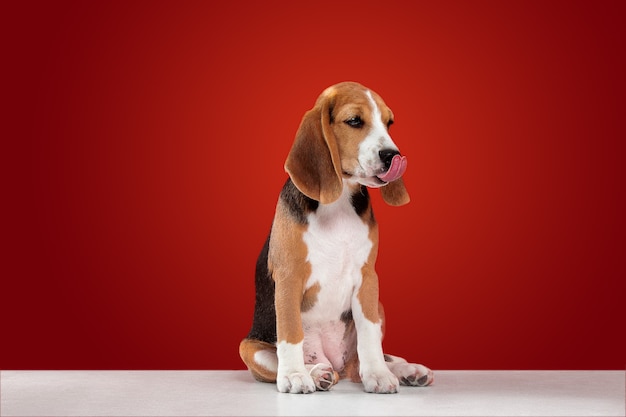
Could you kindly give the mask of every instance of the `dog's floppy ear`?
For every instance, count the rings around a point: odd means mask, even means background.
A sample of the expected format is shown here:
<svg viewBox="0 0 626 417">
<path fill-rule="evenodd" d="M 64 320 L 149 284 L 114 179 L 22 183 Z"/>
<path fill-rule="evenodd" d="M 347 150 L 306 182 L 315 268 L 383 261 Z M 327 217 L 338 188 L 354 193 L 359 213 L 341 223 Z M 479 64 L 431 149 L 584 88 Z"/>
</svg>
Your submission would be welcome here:
<svg viewBox="0 0 626 417">
<path fill-rule="evenodd" d="M 400 178 L 380 188 L 382 197 L 386 203 L 392 206 L 399 206 L 407 204 L 410 200 L 409 194 L 406 189 L 402 178 Z"/>
<path fill-rule="evenodd" d="M 336 200 L 341 196 L 343 187 L 341 165 L 337 143 L 330 127 L 330 123 L 332 104 L 332 97 L 329 93 L 319 98 L 314 108 L 305 114 L 296 135 L 293 145 L 285 163 L 285 169 L 296 187 L 307 196 L 323 204 L 327 204 Z"/>
</svg>

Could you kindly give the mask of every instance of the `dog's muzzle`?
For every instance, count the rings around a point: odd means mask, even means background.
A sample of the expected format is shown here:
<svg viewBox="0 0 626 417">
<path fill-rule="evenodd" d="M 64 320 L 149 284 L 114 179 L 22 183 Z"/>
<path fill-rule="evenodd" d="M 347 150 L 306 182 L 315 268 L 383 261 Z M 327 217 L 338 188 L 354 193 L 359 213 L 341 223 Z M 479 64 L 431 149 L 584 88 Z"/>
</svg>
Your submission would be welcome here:
<svg viewBox="0 0 626 417">
<path fill-rule="evenodd" d="M 377 175 L 378 179 L 385 182 L 391 182 L 396 180 L 402 176 L 406 170 L 407 166 L 407 160 L 406 156 L 402 156 L 397 150 L 382 150 L 378 152 L 381 160 L 384 164 L 386 171 L 379 175 Z"/>
</svg>

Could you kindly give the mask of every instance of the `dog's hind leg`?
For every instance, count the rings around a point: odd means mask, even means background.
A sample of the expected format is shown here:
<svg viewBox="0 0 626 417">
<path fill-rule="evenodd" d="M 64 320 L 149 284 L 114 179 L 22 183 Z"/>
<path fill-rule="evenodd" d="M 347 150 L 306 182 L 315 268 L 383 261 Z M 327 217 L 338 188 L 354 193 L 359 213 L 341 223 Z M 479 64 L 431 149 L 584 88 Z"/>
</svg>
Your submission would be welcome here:
<svg viewBox="0 0 626 417">
<path fill-rule="evenodd" d="M 276 382 L 278 363 L 275 345 L 262 341 L 251 339 L 244 339 L 240 344 L 239 351 L 241 358 L 257 381 L 272 383 Z"/>
</svg>

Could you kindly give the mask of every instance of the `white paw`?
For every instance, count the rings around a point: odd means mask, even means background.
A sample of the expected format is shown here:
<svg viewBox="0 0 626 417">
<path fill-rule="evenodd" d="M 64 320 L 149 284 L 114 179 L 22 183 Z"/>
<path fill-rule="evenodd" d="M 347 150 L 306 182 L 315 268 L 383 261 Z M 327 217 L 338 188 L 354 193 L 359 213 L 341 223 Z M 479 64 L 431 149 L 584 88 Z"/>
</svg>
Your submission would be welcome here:
<svg viewBox="0 0 626 417">
<path fill-rule="evenodd" d="M 277 377 L 277 388 L 279 392 L 288 393 L 310 393 L 316 391 L 316 386 L 312 377 L 306 372 L 291 372 L 284 375 L 279 374 Z"/>
<path fill-rule="evenodd" d="M 422 365 L 418 364 L 406 363 L 387 363 L 387 365 L 391 371 L 399 380 L 401 385 L 423 387 L 432 384 L 434 377 L 433 372 L 429 369 Z"/>
<path fill-rule="evenodd" d="M 377 369 L 373 371 L 366 372 L 362 372 L 361 377 L 366 392 L 375 393 L 397 393 L 399 382 L 397 377 L 385 367 L 386 368 Z"/>
<path fill-rule="evenodd" d="M 327 391 L 337 382 L 335 373 L 331 365 L 322 363 L 319 363 L 314 365 L 310 364 L 306 365 L 307 370 L 309 370 L 309 373 L 313 379 L 314 383 L 318 390 L 323 391 Z"/>
</svg>

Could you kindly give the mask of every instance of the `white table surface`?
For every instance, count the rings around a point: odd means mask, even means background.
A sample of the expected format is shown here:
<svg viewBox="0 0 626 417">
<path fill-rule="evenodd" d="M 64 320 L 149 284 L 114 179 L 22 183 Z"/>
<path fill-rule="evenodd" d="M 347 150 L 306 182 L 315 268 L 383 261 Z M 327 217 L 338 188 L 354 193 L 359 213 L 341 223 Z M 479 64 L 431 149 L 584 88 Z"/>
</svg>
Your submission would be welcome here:
<svg viewBox="0 0 626 417">
<path fill-rule="evenodd" d="M 343 380 L 330 391 L 310 394 L 282 394 L 277 392 L 274 385 L 255 382 L 247 371 L 1 371 L 0 376 L 0 416 L 192 416 L 227 415 L 250 416 L 285 415 L 366 415 L 491 416 L 588 416 L 625 416 L 625 371 L 435 371 L 435 385 L 425 388 L 400 387 L 399 394 L 370 394 L 363 392 L 361 385 Z"/>
</svg>

